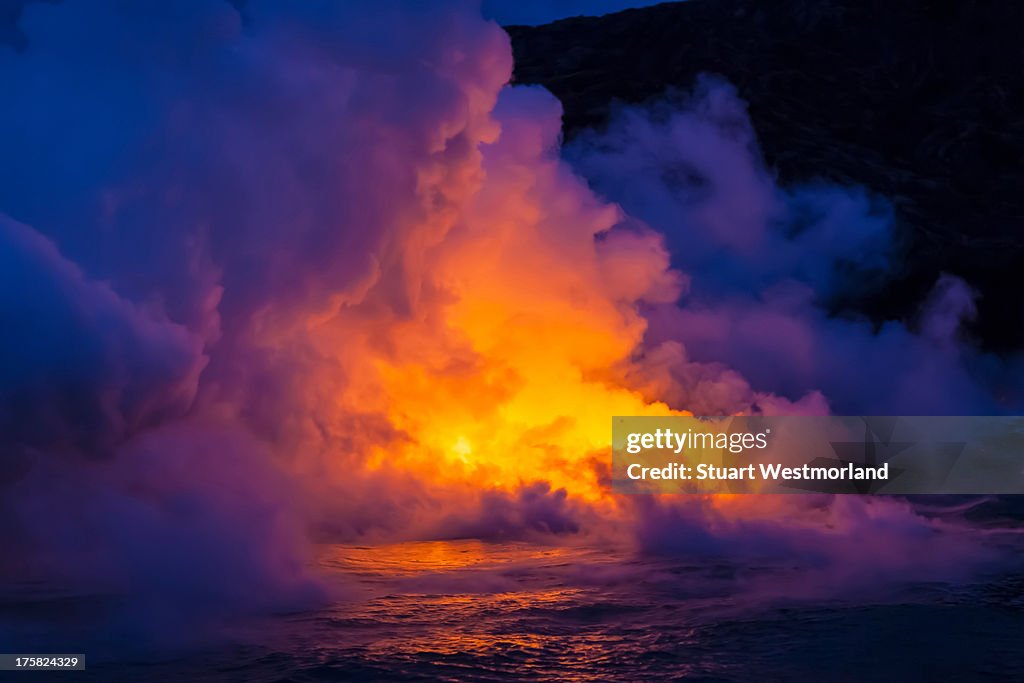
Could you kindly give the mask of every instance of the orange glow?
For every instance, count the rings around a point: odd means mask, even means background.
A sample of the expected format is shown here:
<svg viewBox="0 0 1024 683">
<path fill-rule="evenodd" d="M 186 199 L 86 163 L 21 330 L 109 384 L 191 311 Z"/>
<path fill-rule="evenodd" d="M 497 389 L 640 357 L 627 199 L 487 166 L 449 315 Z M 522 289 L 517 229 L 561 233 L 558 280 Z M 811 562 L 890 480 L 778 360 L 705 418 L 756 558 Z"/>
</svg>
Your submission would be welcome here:
<svg viewBox="0 0 1024 683">
<path fill-rule="evenodd" d="M 667 269 L 668 259 L 658 239 L 651 234 L 620 239 L 616 249 L 602 250 L 594 236 L 613 227 L 620 216 L 617 208 L 600 205 L 550 158 L 528 175 L 506 178 L 508 164 L 502 164 L 502 176 L 491 176 L 428 264 L 431 285 L 442 292 L 435 318 L 405 326 L 400 333 L 402 352 L 388 357 L 376 353 L 376 366 L 392 424 L 412 439 L 401 452 L 388 457 L 433 479 L 463 480 L 476 486 L 511 489 L 523 482 L 542 480 L 592 502 L 603 497 L 592 462 L 609 456 L 610 418 L 614 415 L 670 415 L 669 406 L 646 401 L 638 392 L 614 384 L 608 369 L 626 360 L 641 340 L 646 325 L 636 311 L 636 299 L 644 294 L 669 299 L 678 292 L 678 277 Z M 540 187 L 561 185 L 560 209 L 553 216 Z M 490 192 L 492 183 L 506 192 Z M 565 204 L 564 194 L 577 201 Z"/>
<path fill-rule="evenodd" d="M 412 217 L 404 239 L 393 245 L 400 253 L 386 258 L 360 298 L 332 303 L 333 309 L 306 319 L 305 328 L 318 354 L 334 359 L 339 369 L 336 379 L 321 366 L 311 373 L 310 388 L 334 415 L 383 414 L 392 432 L 385 438 L 369 438 L 356 459 L 363 473 L 398 472 L 429 485 L 429 492 L 512 490 L 539 480 L 591 504 L 614 505 L 600 479 L 610 460 L 611 416 L 684 414 L 622 383 L 622 371 L 642 341 L 647 324 L 639 312 L 640 301 L 673 302 L 683 289 L 683 276 L 672 270 L 660 236 L 640 226 L 624 226 L 622 210 L 599 199 L 560 161 L 555 153 L 559 122 L 556 115 L 503 124 L 499 135 L 483 125 L 478 156 L 471 156 L 461 172 L 423 180 L 440 184 L 420 217 Z M 352 478 L 352 458 L 331 457 L 327 476 Z M 346 424 L 331 425 L 332 418 L 317 420 L 316 433 L 343 437 L 351 431 Z M 325 469 L 319 464 L 309 470 L 319 478 Z M 406 285 L 396 293 L 396 280 Z"/>
</svg>

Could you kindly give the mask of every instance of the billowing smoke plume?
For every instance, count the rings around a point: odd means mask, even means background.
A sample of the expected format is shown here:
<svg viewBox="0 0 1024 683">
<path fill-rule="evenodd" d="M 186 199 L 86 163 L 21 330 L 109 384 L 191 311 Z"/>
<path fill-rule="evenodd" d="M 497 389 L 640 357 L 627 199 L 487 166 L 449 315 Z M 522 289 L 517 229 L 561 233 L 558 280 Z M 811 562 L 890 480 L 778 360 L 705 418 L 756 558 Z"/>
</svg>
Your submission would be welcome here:
<svg viewBox="0 0 1024 683">
<path fill-rule="evenodd" d="M 813 528 L 874 529 L 862 519 L 901 520 L 885 543 L 913 535 L 917 552 L 892 565 L 903 578 L 939 548 L 962 548 L 904 506 L 818 500 L 773 520 L 774 503 L 621 502 L 605 489 L 608 419 L 614 414 L 826 412 L 830 406 L 876 413 L 990 409 L 994 400 L 976 374 L 995 362 L 966 350 L 956 339 L 959 320 L 972 312 L 971 292 L 957 279 L 941 280 L 916 329 L 828 318 L 820 302 L 889 268 L 890 220 L 883 202 L 854 189 L 776 187 L 756 159 L 754 138 L 737 98 L 723 85 L 709 84 L 694 101 L 662 111 L 626 110 L 607 132 L 582 139 L 561 158 L 559 103 L 543 89 L 507 88 L 512 64 L 507 35 L 469 2 L 293 2 L 196 0 L 151 4 L 68 1 L 27 5 L 20 22 L 21 49 L 0 46 L 0 213 L 0 312 L 5 322 L 0 371 L 0 527 L 21 549 L 0 559 L 6 578 L 49 580 L 76 590 L 128 595 L 122 623 L 138 608 L 172 626 L 201 624 L 226 613 L 306 603 L 319 593 L 309 574 L 308 540 L 623 535 L 644 550 L 688 548 L 666 529 L 731 548 L 758 535 L 788 539 L 795 554 L 845 565 L 851 558 L 822 550 L 849 541 Z"/>
<path fill-rule="evenodd" d="M 416 441 L 393 421 L 380 366 L 416 347 L 401 331 L 436 319 L 442 295 L 426 275 L 428 253 L 449 233 L 459 211 L 481 182 L 479 144 L 498 135 L 489 113 L 511 67 L 506 35 L 467 7 L 388 3 L 246 3 L 244 15 L 225 1 L 190 0 L 144 6 L 113 2 L 29 3 L 20 20 L 23 50 L 0 47 L 5 102 L 0 113 L 0 195 L 4 316 L 2 525 L 23 550 L 2 559 L 6 576 L 63 582 L 85 591 L 124 592 L 174 625 L 205 619 L 205 613 L 308 598 L 304 543 L 311 521 L 335 522 L 346 534 L 409 525 L 416 501 L 417 476 L 365 468 L 377 449 Z"/>
<path fill-rule="evenodd" d="M 660 306 L 649 312 L 648 349 L 667 345 L 693 361 L 722 361 L 742 374 L 756 388 L 795 398 L 820 390 L 837 414 L 976 414 L 1011 413 L 1020 408 L 1024 388 L 1022 367 L 974 351 L 963 339 L 962 323 L 973 319 L 975 294 L 967 283 L 950 275 L 940 277 L 916 320 L 876 323 L 854 315 L 829 315 L 833 305 L 853 294 L 878 291 L 907 256 L 896 233 L 892 211 L 884 198 L 869 195 L 862 189 L 822 184 L 780 188 L 763 164 L 745 106 L 728 83 L 705 77 L 689 96 L 675 95 L 645 107 L 621 107 L 605 130 L 581 135 L 566 152 L 574 167 L 601 193 L 666 236 L 674 265 L 691 275 L 692 286 L 680 305 Z"/>
</svg>

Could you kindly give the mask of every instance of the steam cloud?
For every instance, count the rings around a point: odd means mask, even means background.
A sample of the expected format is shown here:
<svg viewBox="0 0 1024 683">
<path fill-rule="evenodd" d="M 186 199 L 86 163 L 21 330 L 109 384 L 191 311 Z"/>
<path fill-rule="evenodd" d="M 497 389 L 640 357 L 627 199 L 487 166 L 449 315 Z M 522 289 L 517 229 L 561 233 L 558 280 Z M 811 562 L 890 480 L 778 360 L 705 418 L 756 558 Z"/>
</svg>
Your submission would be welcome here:
<svg viewBox="0 0 1024 683">
<path fill-rule="evenodd" d="M 70 1 L 26 6 L 19 28 L 23 49 L 0 45 L 4 105 L 0 111 L 0 313 L 5 323 L 0 372 L 0 528 L 21 550 L 0 560 L 10 585 L 33 576 L 81 590 L 128 593 L 134 609 L 180 627 L 247 610 L 305 603 L 319 594 L 309 571 L 308 539 L 505 538 L 600 532 L 607 520 L 645 551 L 685 551 L 696 537 L 725 553 L 772 537 L 801 557 L 819 557 L 847 572 L 856 560 L 834 549 L 849 540 L 814 531 L 827 521 L 893 548 L 913 537 L 915 551 L 889 564 L 893 576 L 963 566 L 970 544 L 916 516 L 906 505 L 855 500 L 795 502 L 802 524 L 771 520 L 776 500 L 720 508 L 709 502 L 615 502 L 602 494 L 608 415 L 667 412 L 964 412 L 1010 410 L 988 377 L 1021 377 L 958 340 L 959 323 L 974 312 L 970 287 L 950 276 L 939 281 L 916 326 L 830 318 L 823 304 L 893 266 L 891 217 L 884 201 L 853 188 L 778 188 L 762 164 L 741 102 L 728 85 L 706 80 L 689 100 L 621 111 L 609 127 L 560 150 L 560 105 L 546 90 L 506 87 L 512 67 L 508 37 L 470 2 L 245 2 L 241 8 L 216 0 L 146 4 Z M 885 535 L 863 519 L 886 519 Z M 133 624 L 130 609 L 114 617 Z"/>
<path fill-rule="evenodd" d="M 837 414 L 1007 414 L 1019 409 L 1024 374 L 1017 359 L 1004 360 L 981 354 L 966 342 L 961 326 L 975 316 L 975 292 L 955 275 L 940 276 L 916 321 L 888 321 L 878 327 L 864 317 L 828 315 L 832 303 L 853 291 L 879 289 L 905 256 L 896 233 L 892 211 L 884 198 L 871 196 L 862 189 L 820 184 L 781 189 L 763 165 L 745 106 L 728 83 L 704 77 L 689 96 L 675 95 L 646 107 L 621 108 L 604 131 L 583 134 L 567 149 L 567 157 L 596 190 L 667 236 L 673 265 L 690 274 L 693 285 L 681 305 L 659 306 L 649 311 L 648 348 L 681 343 L 692 360 L 723 362 L 740 372 L 755 388 L 795 398 L 820 390 Z"/>
</svg>

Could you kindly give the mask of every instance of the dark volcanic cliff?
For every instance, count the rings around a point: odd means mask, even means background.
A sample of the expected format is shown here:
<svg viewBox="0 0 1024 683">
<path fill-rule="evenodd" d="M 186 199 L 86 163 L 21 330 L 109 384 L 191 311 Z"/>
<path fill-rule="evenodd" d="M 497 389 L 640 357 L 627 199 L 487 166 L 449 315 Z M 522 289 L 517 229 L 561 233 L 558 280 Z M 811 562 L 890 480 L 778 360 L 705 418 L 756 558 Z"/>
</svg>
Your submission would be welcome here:
<svg viewBox="0 0 1024 683">
<path fill-rule="evenodd" d="M 962 276 L 982 292 L 976 333 L 988 348 L 1024 347 L 1024 309 L 1020 294 L 1024 279 L 1024 39 L 1024 4 L 1009 0 L 902 0 L 690 0 L 594 18 L 574 18 L 539 27 L 509 27 L 516 59 L 516 82 L 543 84 L 564 102 L 566 134 L 602 123 L 614 99 L 635 103 L 660 94 L 669 86 L 687 89 L 701 72 L 718 74 L 733 82 L 748 105 L 767 162 L 784 182 L 821 178 L 864 185 L 892 201 L 909 245 L 904 265 L 889 287 L 857 305 L 876 318 L 908 317 L 942 270 Z"/>
</svg>

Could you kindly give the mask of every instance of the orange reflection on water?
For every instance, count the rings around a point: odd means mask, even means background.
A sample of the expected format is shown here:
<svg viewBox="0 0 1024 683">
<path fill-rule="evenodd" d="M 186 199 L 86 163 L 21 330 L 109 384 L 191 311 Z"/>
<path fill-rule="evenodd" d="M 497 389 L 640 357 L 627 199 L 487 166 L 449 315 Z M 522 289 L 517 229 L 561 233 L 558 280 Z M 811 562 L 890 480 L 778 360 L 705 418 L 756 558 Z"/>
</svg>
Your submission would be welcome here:
<svg viewBox="0 0 1024 683">
<path fill-rule="evenodd" d="M 473 680 L 549 680 L 582 681 L 607 680 L 617 666 L 639 675 L 662 660 L 648 662 L 641 654 L 645 648 L 666 648 L 652 615 L 670 620 L 673 643 L 688 643 L 697 636 L 673 617 L 678 612 L 638 590 L 648 570 L 632 556 L 610 548 L 548 547 L 516 543 L 490 544 L 472 540 L 403 543 L 370 547 L 325 547 L 323 565 L 365 588 L 360 598 L 338 607 L 331 618 L 332 625 L 345 627 L 345 647 L 358 651 L 360 660 L 387 663 L 388 671 L 421 672 L 427 667 L 438 680 L 460 680 L 471 673 Z M 673 673 L 685 677 L 692 664 L 674 661 Z"/>
<path fill-rule="evenodd" d="M 476 540 L 424 541 L 368 546 L 347 546 L 333 545 L 326 548 L 321 560 L 325 566 L 352 574 L 396 578 L 406 578 L 423 574 L 472 569 L 507 569 L 519 564 L 527 563 L 534 566 L 557 565 L 576 559 L 586 551 L 568 546 L 539 546 L 522 543 L 491 544 Z"/>
</svg>

